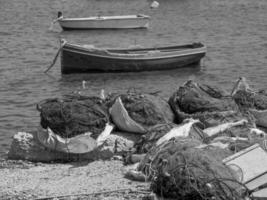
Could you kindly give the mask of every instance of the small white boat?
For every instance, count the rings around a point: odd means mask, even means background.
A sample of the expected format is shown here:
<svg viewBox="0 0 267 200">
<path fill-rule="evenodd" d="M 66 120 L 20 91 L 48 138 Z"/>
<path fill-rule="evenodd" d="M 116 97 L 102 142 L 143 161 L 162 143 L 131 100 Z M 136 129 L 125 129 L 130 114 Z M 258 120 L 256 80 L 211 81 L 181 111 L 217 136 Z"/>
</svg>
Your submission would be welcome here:
<svg viewBox="0 0 267 200">
<path fill-rule="evenodd" d="M 142 28 L 147 28 L 149 27 L 149 23 L 150 17 L 146 15 L 140 14 L 136 15 L 132 15 L 110 16 L 98 16 L 83 18 L 67 18 L 63 17 L 62 13 L 58 11 L 58 18 L 56 21 L 59 23 L 63 30 L 69 30 L 90 29 L 121 29 Z"/>
</svg>

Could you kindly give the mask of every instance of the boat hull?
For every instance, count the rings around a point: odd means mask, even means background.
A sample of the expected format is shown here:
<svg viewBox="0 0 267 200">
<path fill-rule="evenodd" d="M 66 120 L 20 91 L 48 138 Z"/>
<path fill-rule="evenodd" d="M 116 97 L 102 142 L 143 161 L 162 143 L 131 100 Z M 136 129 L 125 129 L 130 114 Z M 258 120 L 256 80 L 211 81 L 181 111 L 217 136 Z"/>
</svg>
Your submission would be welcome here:
<svg viewBox="0 0 267 200">
<path fill-rule="evenodd" d="M 149 17 L 127 16 L 129 17 L 117 18 L 107 17 L 103 17 L 87 18 L 89 19 L 84 18 L 78 19 L 80 18 L 74 19 L 62 18 L 62 19 L 58 21 L 63 30 L 73 30 L 94 29 L 122 29 L 143 28 L 148 28 L 149 26 Z"/>
<path fill-rule="evenodd" d="M 164 70 L 175 69 L 183 67 L 192 66 L 199 66 L 200 60 L 204 57 L 206 52 L 205 48 L 193 50 L 189 53 L 180 53 L 176 55 L 159 56 L 141 57 L 131 57 L 127 58 L 123 57 L 114 57 L 99 55 L 92 54 L 89 52 L 81 51 L 72 47 L 66 46 L 62 48 L 61 57 L 61 72 L 64 74 L 76 73 L 97 72 L 136 72 L 145 71 Z"/>
</svg>

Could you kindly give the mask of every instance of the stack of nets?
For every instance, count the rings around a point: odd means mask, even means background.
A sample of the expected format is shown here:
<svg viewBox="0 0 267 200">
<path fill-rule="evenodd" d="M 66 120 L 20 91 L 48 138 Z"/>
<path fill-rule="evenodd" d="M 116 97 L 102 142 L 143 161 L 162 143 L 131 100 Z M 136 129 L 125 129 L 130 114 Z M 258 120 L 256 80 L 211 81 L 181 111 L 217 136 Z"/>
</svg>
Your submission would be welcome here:
<svg viewBox="0 0 267 200">
<path fill-rule="evenodd" d="M 230 95 L 228 95 L 223 91 L 215 87 L 211 86 L 198 84 L 192 81 L 188 81 L 175 92 L 169 99 L 169 103 L 175 114 L 176 120 L 179 123 L 183 121 L 184 119 L 189 118 L 199 119 L 205 126 L 205 128 L 218 125 L 223 123 L 237 121 L 245 118 L 239 111 L 237 105 Z"/>
<path fill-rule="evenodd" d="M 185 199 L 204 200 L 211 199 L 222 200 L 231 200 L 244 199 L 238 189 L 239 189 L 243 186 L 236 181 L 236 177 L 234 173 L 222 163 L 222 159 L 230 155 L 231 154 L 229 150 L 224 150 L 216 148 L 203 149 L 197 148 L 201 143 L 200 141 L 187 138 L 177 138 L 164 143 L 157 148 L 152 149 L 146 156 L 140 165 L 139 170 L 146 174 L 151 180 L 151 188 L 158 196 L 184 200 Z"/>
<path fill-rule="evenodd" d="M 41 127 L 45 128 L 49 127 L 52 131 L 62 137 L 67 138 L 75 136 L 87 132 L 91 132 L 94 139 L 104 130 L 106 124 L 109 120 L 109 117 L 106 106 L 102 103 L 101 99 L 96 97 L 81 96 L 77 95 L 67 96 L 61 99 L 56 98 L 54 99 L 47 99 L 41 102 L 37 105 L 37 109 L 40 113 L 41 121 Z"/>
<path fill-rule="evenodd" d="M 107 104 L 110 108 L 118 96 L 119 97 L 121 98 L 122 102 L 130 117 L 136 122 L 146 128 L 159 124 L 168 123 L 173 122 L 174 118 L 174 115 L 168 103 L 157 95 L 149 94 L 143 94 L 135 92 L 128 92 L 125 94 L 112 95 L 107 98 Z"/>
<path fill-rule="evenodd" d="M 206 112 L 221 111 L 232 110 L 236 109 L 236 107 L 235 103 L 231 98 L 227 97 L 220 93 L 220 91 L 215 88 L 211 90 L 212 86 L 203 86 L 193 82 L 194 81 L 188 81 L 175 92 L 170 99 L 171 105 L 174 108 L 178 107 L 179 108 L 184 112 L 190 114 L 200 112 Z"/>
</svg>

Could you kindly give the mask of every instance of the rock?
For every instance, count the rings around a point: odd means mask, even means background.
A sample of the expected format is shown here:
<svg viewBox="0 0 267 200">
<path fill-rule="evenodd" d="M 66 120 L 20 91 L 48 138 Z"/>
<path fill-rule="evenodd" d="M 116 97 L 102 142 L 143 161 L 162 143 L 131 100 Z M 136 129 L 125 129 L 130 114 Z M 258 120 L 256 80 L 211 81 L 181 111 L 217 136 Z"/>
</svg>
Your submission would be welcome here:
<svg viewBox="0 0 267 200">
<path fill-rule="evenodd" d="M 134 146 L 135 142 L 137 142 L 140 138 L 140 136 L 133 134 L 122 132 L 116 132 L 109 135 L 109 136 L 103 144 L 97 148 L 96 153 L 96 155 L 100 158 L 105 159 L 113 157 L 115 155 L 120 155 L 126 152 L 129 152 Z"/>
<path fill-rule="evenodd" d="M 60 162 L 73 161 L 80 158 L 79 157 L 79 156 L 75 154 L 69 154 L 57 152 L 49 150 L 43 146 L 42 146 L 40 142 L 38 141 L 36 132 L 31 133 L 23 132 L 18 132 L 18 133 L 14 135 L 9 152 L 8 153 L 8 157 L 9 159 L 20 160 L 27 160 L 37 162 L 45 162 L 62 161 Z"/>
<path fill-rule="evenodd" d="M 10 149 L 8 153 L 8 158 L 15 160 L 27 160 L 35 162 L 62 162 L 81 161 L 86 160 L 91 161 L 99 159 L 108 159 L 117 154 L 121 154 L 126 151 L 130 150 L 133 146 L 135 141 L 139 139 L 136 135 L 125 133 L 119 133 L 111 134 L 103 144 L 94 150 L 88 153 L 82 154 L 71 154 L 52 151 L 41 145 L 37 138 L 37 132 L 28 133 L 24 132 L 19 132 L 14 135 L 12 143 Z"/>
</svg>

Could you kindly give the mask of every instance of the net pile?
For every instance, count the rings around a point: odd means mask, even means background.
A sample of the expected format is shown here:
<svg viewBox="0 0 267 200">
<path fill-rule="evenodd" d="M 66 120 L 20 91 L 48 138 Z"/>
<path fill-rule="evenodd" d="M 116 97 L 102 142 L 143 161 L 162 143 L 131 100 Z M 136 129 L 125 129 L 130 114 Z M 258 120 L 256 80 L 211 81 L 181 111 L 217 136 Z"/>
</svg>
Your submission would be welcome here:
<svg viewBox="0 0 267 200">
<path fill-rule="evenodd" d="M 192 81 L 188 81 L 175 92 L 170 99 L 170 102 L 172 102 L 171 106 L 175 107 L 179 107 L 183 112 L 191 114 L 193 113 L 202 112 L 224 111 L 237 109 L 235 103 L 231 98 L 223 96 L 219 91 L 215 89 L 211 90 L 212 87 L 209 87 L 209 89 L 205 89 L 207 86 L 204 87 Z"/>
<path fill-rule="evenodd" d="M 137 153 L 146 153 L 150 151 L 150 149 L 155 148 L 156 142 L 165 135 L 169 133 L 173 128 L 177 128 L 180 126 L 182 126 L 187 123 L 186 120 L 185 122 L 179 125 L 172 124 L 161 124 L 154 127 L 147 132 L 135 145 L 136 154 Z M 189 131 L 188 136 L 189 137 L 203 142 L 207 140 L 207 135 L 203 133 L 203 131 L 198 127 L 202 125 L 198 123 L 197 124 L 193 124 Z"/>
<path fill-rule="evenodd" d="M 49 127 L 53 132 L 65 138 L 71 137 L 88 132 L 92 133 L 91 137 L 96 138 L 104 129 L 106 124 L 109 120 L 107 109 L 102 103 L 100 99 L 96 97 L 80 96 L 67 96 L 61 99 L 56 98 L 54 99 L 47 99 L 41 102 L 37 105 L 37 109 L 40 113 L 41 121 L 41 127 L 45 128 Z"/>
<path fill-rule="evenodd" d="M 232 121 L 240 120 L 242 117 L 238 111 L 237 105 L 232 98 L 223 91 L 211 86 L 198 84 L 192 81 L 187 81 L 184 85 L 179 88 L 169 99 L 169 103 L 175 114 L 176 120 L 179 124 L 182 121 L 187 118 L 195 118 L 199 119 L 206 127 L 215 126 L 222 123 Z"/>
<path fill-rule="evenodd" d="M 169 124 L 161 124 L 157 125 L 151 129 L 144 135 L 142 137 L 136 144 L 135 142 L 135 147 L 136 153 L 147 153 L 153 146 L 157 141 L 172 129 L 176 125 L 171 123 Z"/>
<path fill-rule="evenodd" d="M 240 90 L 236 92 L 233 97 L 235 101 L 239 106 L 242 110 L 246 110 L 249 108 L 254 108 L 260 110 L 266 110 L 267 108 L 267 96 L 264 91 L 260 92 L 252 92 L 244 90 Z"/>
<path fill-rule="evenodd" d="M 108 97 L 107 105 L 112 105 L 117 97 L 120 97 L 125 108 L 132 119 L 139 124 L 147 128 L 158 124 L 168 123 L 173 122 L 174 118 L 174 115 L 168 103 L 157 95 L 147 94 L 143 94 L 135 92 L 128 92 L 124 94 L 115 95 Z"/>
<path fill-rule="evenodd" d="M 195 148 L 202 143 L 197 140 L 182 138 L 176 138 L 176 139 L 162 144 L 159 148 L 155 148 L 150 151 L 140 165 L 139 170 L 146 174 L 152 180 L 151 185 L 151 189 L 157 194 L 162 197 L 165 197 L 179 199 L 198 199 L 196 200 L 211 199 L 226 200 L 243 199 L 242 195 L 236 190 L 242 185 L 236 181 L 234 173 L 222 163 L 222 159 L 230 155 L 230 151 L 216 148 L 203 149 Z"/>
</svg>

